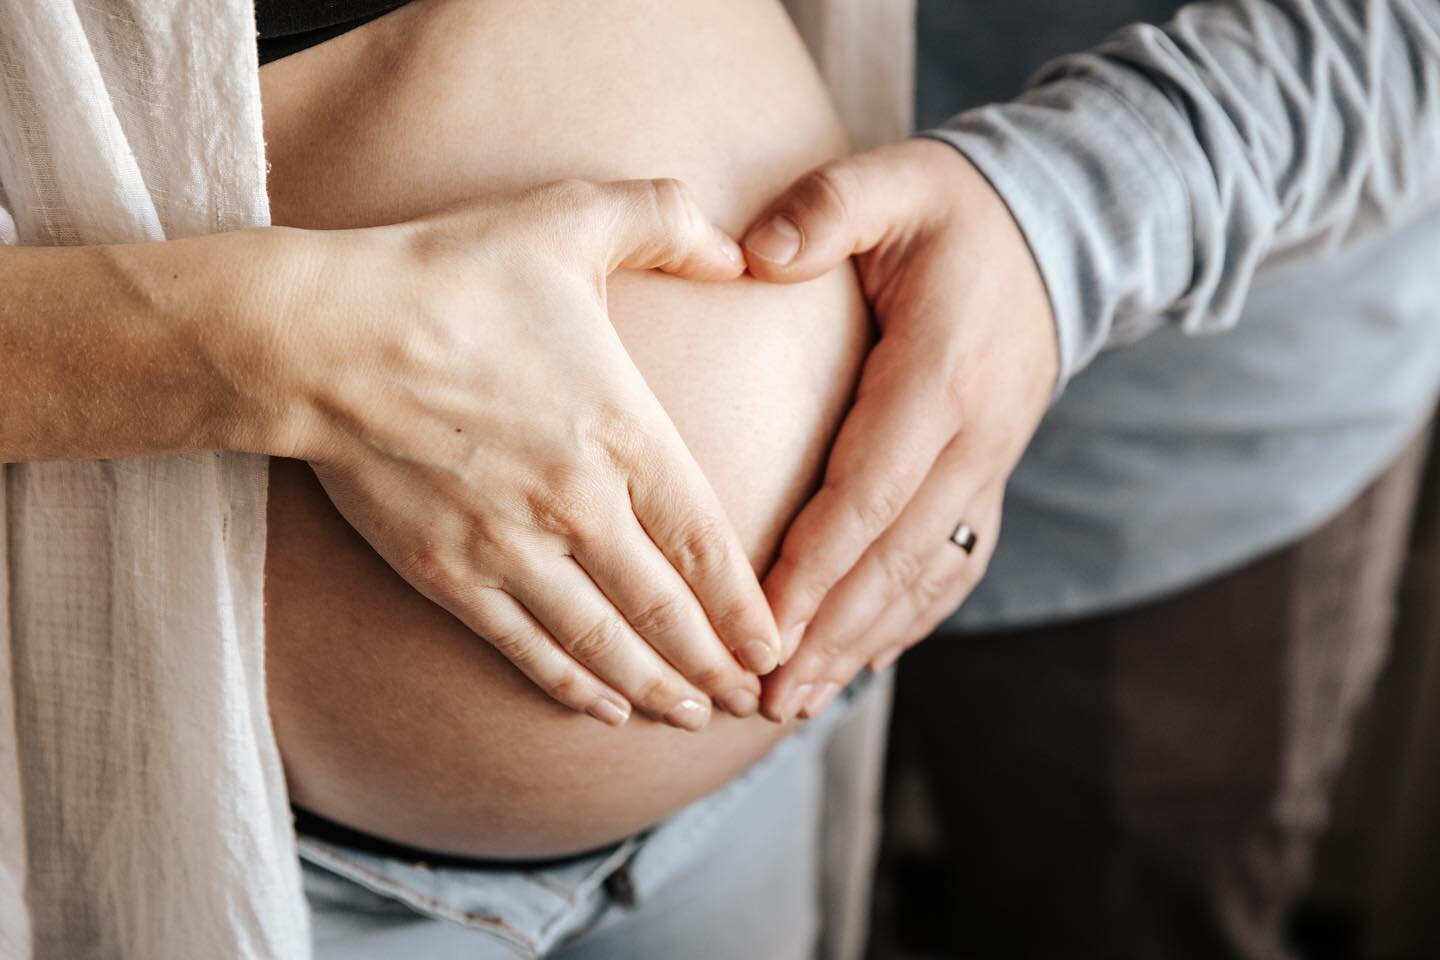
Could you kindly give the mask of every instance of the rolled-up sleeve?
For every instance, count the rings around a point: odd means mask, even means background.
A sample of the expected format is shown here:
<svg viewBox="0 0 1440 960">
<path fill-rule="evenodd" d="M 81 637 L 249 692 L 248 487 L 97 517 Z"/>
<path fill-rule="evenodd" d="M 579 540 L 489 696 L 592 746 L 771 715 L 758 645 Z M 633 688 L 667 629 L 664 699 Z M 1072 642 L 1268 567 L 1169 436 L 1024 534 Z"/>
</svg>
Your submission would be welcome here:
<svg viewBox="0 0 1440 960">
<path fill-rule="evenodd" d="M 1093 51 L 1060 59 L 1042 69 L 1020 99 L 965 112 L 928 134 L 963 151 L 1004 197 L 1031 246 L 1050 294 L 1060 344 L 1062 385 L 1104 348 L 1172 323 L 1191 333 L 1222 329 L 1235 323 L 1256 268 L 1271 257 L 1314 252 L 1413 217 L 1440 202 L 1440 0 L 1317 0 L 1282 2 L 1238 1 L 1188 4 L 1166 26 L 1130 26 Z"/>
</svg>

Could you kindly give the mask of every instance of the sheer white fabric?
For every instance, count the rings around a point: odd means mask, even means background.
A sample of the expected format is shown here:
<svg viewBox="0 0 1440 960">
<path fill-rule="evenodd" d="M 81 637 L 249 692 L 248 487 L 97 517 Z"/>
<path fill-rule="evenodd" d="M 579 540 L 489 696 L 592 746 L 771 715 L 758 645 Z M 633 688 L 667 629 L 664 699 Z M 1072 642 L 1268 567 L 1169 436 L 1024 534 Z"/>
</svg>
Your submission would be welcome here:
<svg viewBox="0 0 1440 960">
<path fill-rule="evenodd" d="M 864 150 L 902 138 L 911 133 L 915 50 L 915 0 L 783 0 L 786 7 L 816 60 L 855 150 Z"/>
<path fill-rule="evenodd" d="M 304 958 L 310 951 L 288 811 L 263 691 L 263 576 L 266 475 L 262 458 L 210 453 L 113 461 L 0 466 L 0 531 L 7 561 L 0 565 L 0 954 L 5 958 Z M 261 225 L 268 220 L 252 0 L 0 0 L 0 237 L 9 243 L 50 244 L 145 241 Z"/>
</svg>

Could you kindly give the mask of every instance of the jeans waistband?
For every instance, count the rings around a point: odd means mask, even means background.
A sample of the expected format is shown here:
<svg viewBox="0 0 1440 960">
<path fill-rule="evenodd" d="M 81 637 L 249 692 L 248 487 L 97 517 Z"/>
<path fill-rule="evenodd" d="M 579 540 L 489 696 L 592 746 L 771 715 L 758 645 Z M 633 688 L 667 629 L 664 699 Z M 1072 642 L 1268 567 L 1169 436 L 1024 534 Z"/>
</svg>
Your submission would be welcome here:
<svg viewBox="0 0 1440 960">
<path fill-rule="evenodd" d="M 438 852 L 394 842 L 336 822 L 296 805 L 292 805 L 296 834 L 370 854 L 420 866 L 475 871 L 521 871 L 532 872 L 564 867 L 580 861 L 602 858 L 619 848 L 623 840 L 599 847 L 553 858 L 515 859 L 476 858 Z"/>
</svg>

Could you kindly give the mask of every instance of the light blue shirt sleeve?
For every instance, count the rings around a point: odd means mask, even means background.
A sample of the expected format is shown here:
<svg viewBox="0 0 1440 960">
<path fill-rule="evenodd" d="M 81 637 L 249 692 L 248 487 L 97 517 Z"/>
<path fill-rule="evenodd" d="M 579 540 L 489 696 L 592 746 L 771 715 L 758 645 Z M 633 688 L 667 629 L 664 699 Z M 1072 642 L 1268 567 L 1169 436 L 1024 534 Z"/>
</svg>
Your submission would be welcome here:
<svg viewBox="0 0 1440 960">
<path fill-rule="evenodd" d="M 1090 52 L 1063 58 L 1042 68 L 1020 99 L 964 112 L 926 135 L 945 140 L 965 153 L 1002 195 L 1025 234 L 1047 285 L 1057 325 L 1062 385 L 1104 348 L 1170 324 L 1193 333 L 1234 325 L 1258 265 L 1274 259 L 1334 247 L 1379 229 L 1399 225 L 1440 204 L 1440 0 L 1235 0 L 1186 5 L 1168 25 L 1133 25 Z"/>
</svg>

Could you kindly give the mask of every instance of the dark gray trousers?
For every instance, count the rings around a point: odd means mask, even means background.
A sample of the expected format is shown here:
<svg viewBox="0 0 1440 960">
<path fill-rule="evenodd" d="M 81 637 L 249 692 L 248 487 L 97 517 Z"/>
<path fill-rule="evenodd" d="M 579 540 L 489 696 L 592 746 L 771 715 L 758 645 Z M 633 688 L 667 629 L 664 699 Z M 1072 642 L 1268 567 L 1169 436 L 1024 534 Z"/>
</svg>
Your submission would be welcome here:
<svg viewBox="0 0 1440 960">
<path fill-rule="evenodd" d="M 1425 446 L 1420 440 L 1336 518 L 1305 538 L 1217 579 L 1158 602 L 1077 622 L 978 636 L 934 636 L 907 656 L 900 666 L 891 780 L 921 779 L 932 803 L 939 872 L 928 921 L 899 901 L 914 891 L 892 890 L 890 913 L 912 923 L 934 923 L 929 951 L 957 957 L 1280 958 L 1291 956 L 1284 938 L 1286 916 L 1310 878 L 1315 842 L 1327 820 L 1330 789 L 1346 753 L 1350 727 L 1386 655 L 1397 587 Z M 915 824 L 892 821 L 891 832 L 903 838 Z"/>
</svg>

